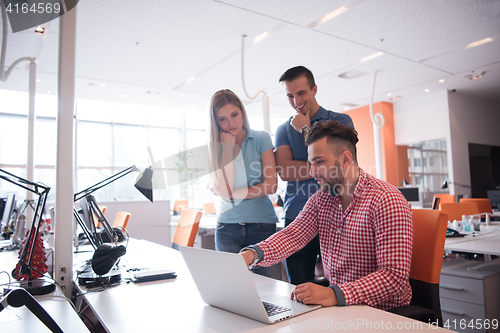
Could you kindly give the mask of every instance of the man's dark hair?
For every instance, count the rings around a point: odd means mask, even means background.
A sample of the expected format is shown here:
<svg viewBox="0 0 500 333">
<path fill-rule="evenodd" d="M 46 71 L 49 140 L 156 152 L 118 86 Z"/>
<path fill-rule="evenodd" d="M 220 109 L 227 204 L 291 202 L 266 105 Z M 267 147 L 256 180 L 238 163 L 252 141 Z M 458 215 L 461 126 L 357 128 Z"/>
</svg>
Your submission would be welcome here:
<svg viewBox="0 0 500 333">
<path fill-rule="evenodd" d="M 353 128 L 344 125 L 338 121 L 334 120 L 330 120 L 326 121 L 318 122 L 306 133 L 305 141 L 306 147 L 317 141 L 327 136 L 327 143 L 331 146 L 334 156 L 338 157 L 346 150 L 350 151 L 353 157 L 353 161 L 357 163 L 357 155 L 356 144 L 359 140 L 358 139 L 357 131 Z"/>
<path fill-rule="evenodd" d="M 292 68 L 291 68 L 284 72 L 281 76 L 279 80 L 279 82 L 289 82 L 303 76 L 306 77 L 306 78 L 311 89 L 315 86 L 315 80 L 313 75 L 311 71 L 305 67 L 303 66 L 297 66 Z"/>
</svg>

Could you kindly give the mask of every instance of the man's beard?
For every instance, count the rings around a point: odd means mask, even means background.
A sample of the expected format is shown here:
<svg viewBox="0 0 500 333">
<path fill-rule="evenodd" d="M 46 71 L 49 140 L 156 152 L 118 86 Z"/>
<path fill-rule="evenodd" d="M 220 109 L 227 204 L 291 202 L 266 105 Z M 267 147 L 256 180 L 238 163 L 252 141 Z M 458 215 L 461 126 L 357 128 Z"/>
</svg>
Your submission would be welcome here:
<svg viewBox="0 0 500 333">
<path fill-rule="evenodd" d="M 340 193 L 342 188 L 343 187 L 345 178 L 339 161 L 335 161 L 335 167 L 337 171 L 334 177 L 322 178 L 321 177 L 322 183 L 320 187 L 320 191 L 327 192 L 334 190 L 338 193 Z"/>
</svg>

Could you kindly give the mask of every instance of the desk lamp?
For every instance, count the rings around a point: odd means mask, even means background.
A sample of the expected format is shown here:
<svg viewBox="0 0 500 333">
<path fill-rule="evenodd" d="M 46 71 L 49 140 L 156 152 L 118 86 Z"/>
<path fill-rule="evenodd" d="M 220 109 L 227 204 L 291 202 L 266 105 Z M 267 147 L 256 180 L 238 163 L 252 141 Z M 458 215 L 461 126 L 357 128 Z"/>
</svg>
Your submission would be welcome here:
<svg viewBox="0 0 500 333">
<path fill-rule="evenodd" d="M 441 189 L 446 189 L 448 188 L 448 184 L 455 184 L 456 186 L 460 186 L 466 188 L 471 188 L 471 186 L 470 185 L 466 185 L 453 182 L 449 181 L 444 181 L 441 187 Z"/>
<path fill-rule="evenodd" d="M 4 296 L 0 298 L 0 312 L 8 306 L 17 307 L 25 306 L 43 323 L 49 328 L 51 332 L 63 333 L 62 329 L 61 329 L 53 319 L 37 301 L 24 289 L 14 289 L 10 291 Z"/>
<path fill-rule="evenodd" d="M 124 245 L 114 246 L 105 243 L 104 237 L 111 242 L 116 243 L 118 239 L 116 231 L 112 228 L 99 207 L 92 193 L 132 172 L 141 171 L 134 165 L 84 190 L 74 194 L 74 202 L 84 199 L 80 203 L 86 204 L 89 212 L 90 223 L 89 226 L 91 230 L 87 227 L 76 208 L 73 208 L 74 216 L 94 249 L 94 254 L 92 258 L 92 268 L 95 273 L 100 276 L 107 274 L 111 269 L 119 258 L 126 253 Z M 152 182 L 153 172 L 149 166 L 134 185 L 149 200 L 153 202 Z M 100 233 L 96 232 L 93 216 L 96 216 L 104 230 Z"/>
<path fill-rule="evenodd" d="M 39 196 L 36 206 L 31 227 L 20 255 L 18 263 L 12 273 L 12 276 L 17 279 L 21 279 L 21 276 L 27 276 L 26 282 L 21 284 L 21 287 L 25 288 L 33 295 L 43 295 L 51 292 L 55 290 L 55 285 L 43 279 L 34 278 L 34 276 L 38 276 L 43 275 L 35 271 L 33 275 L 34 269 L 32 265 L 36 244 L 36 239 L 39 232 L 41 221 L 50 187 L 29 181 L 12 174 L 4 170 L 0 169 L 0 178 L 31 192 Z"/>
</svg>

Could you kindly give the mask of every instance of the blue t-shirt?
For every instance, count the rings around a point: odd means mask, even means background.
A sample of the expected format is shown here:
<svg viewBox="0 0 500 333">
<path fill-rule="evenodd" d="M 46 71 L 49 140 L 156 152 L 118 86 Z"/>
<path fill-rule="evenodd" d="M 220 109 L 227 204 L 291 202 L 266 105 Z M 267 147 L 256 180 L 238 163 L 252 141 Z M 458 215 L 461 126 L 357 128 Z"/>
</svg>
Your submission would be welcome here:
<svg viewBox="0 0 500 333">
<path fill-rule="evenodd" d="M 319 188 L 319 184 L 312 178 L 304 181 L 292 181 L 287 182 L 287 188 L 284 201 L 285 218 L 294 220 L 307 201 Z M 305 139 L 302 134 L 297 131 L 291 126 L 290 121 L 292 117 L 288 121 L 282 124 L 277 128 L 275 136 L 275 147 L 287 145 L 291 148 L 293 156 L 293 160 L 307 161 L 308 156 L 307 149 L 305 145 Z M 330 111 L 320 107 L 317 112 L 311 120 L 311 126 L 319 121 L 330 120 L 336 120 L 347 126 L 354 127 L 350 115 Z"/>
<path fill-rule="evenodd" d="M 233 160 L 234 180 L 234 189 L 244 188 L 254 186 L 264 181 L 261 154 L 266 151 L 274 148 L 269 133 L 262 131 L 255 131 L 251 129 L 247 129 L 247 136 L 241 146 L 240 154 Z M 276 223 L 278 220 L 272 203 L 267 195 L 262 197 L 249 199 L 234 199 L 234 207 L 230 200 L 220 198 L 218 211 L 217 222 L 224 223 Z"/>
</svg>

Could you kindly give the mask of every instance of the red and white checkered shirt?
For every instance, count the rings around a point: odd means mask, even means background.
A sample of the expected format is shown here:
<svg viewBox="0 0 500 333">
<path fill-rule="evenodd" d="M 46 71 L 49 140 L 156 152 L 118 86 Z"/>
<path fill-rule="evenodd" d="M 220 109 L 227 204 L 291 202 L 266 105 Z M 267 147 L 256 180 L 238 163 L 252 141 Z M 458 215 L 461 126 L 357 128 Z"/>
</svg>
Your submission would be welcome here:
<svg viewBox="0 0 500 333">
<path fill-rule="evenodd" d="M 379 180 L 360 169 L 360 176 L 349 205 L 344 213 L 339 196 L 332 196 L 330 192 L 317 192 L 308 201 L 294 222 L 284 229 L 257 245 L 263 252 L 264 256 L 257 266 L 268 266 L 281 261 L 302 248 L 314 237 L 319 234 L 321 253 L 325 275 L 331 285 L 338 285 L 345 297 L 346 305 L 363 304 L 386 310 L 395 307 L 410 304 L 412 293 L 409 281 L 412 254 L 413 230 L 411 207 L 398 189 L 384 181 Z"/>
</svg>

